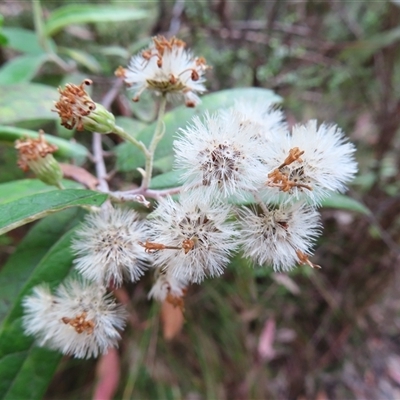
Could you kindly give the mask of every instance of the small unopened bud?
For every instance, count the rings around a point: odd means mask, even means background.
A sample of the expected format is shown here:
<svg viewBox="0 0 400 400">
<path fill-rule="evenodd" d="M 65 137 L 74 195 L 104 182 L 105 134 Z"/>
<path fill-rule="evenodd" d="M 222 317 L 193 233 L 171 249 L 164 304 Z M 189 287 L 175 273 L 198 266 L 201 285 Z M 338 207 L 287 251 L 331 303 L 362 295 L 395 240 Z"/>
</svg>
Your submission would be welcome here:
<svg viewBox="0 0 400 400">
<path fill-rule="evenodd" d="M 105 107 L 97 103 L 94 103 L 96 107 L 88 116 L 82 118 L 83 125 L 86 130 L 93 132 L 97 132 L 102 134 L 106 134 L 111 133 L 115 131 L 115 118 L 113 114 L 108 111 Z"/>
<path fill-rule="evenodd" d="M 23 171 L 27 172 L 29 169 L 33 171 L 37 178 L 49 185 L 53 185 L 61 188 L 61 180 L 63 176 L 63 173 L 60 166 L 53 156 L 52 154 L 58 149 L 57 146 L 48 143 L 45 139 L 43 131 L 39 131 L 39 137 L 36 139 L 29 138 L 18 140 L 16 141 L 15 146 L 19 154 L 18 161 L 18 165 Z"/>
<path fill-rule="evenodd" d="M 83 130 L 94 131 L 105 134 L 113 132 L 115 127 L 115 118 L 113 114 L 106 110 L 106 108 L 99 104 L 94 102 L 84 88 L 84 87 L 92 84 L 92 80 L 86 79 L 79 86 L 72 84 L 67 84 L 64 89 L 59 88 L 60 97 L 59 101 L 55 103 L 55 110 L 59 115 L 61 119 L 61 124 L 68 129 L 72 129 L 76 128 L 79 132 Z"/>
</svg>

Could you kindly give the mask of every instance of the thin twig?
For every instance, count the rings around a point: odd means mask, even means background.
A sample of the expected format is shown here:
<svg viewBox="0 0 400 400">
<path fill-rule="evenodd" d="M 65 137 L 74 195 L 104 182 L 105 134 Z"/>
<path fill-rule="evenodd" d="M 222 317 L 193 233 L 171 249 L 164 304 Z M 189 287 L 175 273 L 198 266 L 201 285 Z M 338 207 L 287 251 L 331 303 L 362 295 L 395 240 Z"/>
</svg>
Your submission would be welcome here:
<svg viewBox="0 0 400 400">
<path fill-rule="evenodd" d="M 110 195 L 114 200 L 122 202 L 132 201 L 139 202 L 140 197 L 152 198 L 153 199 L 158 200 L 163 197 L 170 195 L 178 194 L 183 189 L 180 187 L 176 187 L 168 189 L 162 190 L 156 190 L 141 188 L 140 188 L 129 191 L 112 192 Z"/>
</svg>

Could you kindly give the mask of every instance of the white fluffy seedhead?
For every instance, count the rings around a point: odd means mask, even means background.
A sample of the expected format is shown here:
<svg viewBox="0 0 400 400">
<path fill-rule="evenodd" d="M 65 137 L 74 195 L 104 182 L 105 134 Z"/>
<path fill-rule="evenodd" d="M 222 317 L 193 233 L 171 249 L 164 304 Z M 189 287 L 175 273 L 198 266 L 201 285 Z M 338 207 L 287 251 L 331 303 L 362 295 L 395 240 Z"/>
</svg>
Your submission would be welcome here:
<svg viewBox="0 0 400 400">
<path fill-rule="evenodd" d="M 188 287 L 189 283 L 186 279 L 180 279 L 173 275 L 169 270 L 165 270 L 157 269 L 156 274 L 156 278 L 154 283 L 148 295 L 149 299 L 153 298 L 158 301 L 162 302 L 166 300 L 168 296 L 172 296 L 174 298 L 179 298 L 183 297 L 185 293 L 185 289 Z"/>
<path fill-rule="evenodd" d="M 235 102 L 232 112 L 237 115 L 242 124 L 250 125 L 250 129 L 252 130 L 252 137 L 257 139 L 260 141 L 260 145 L 267 145 L 272 143 L 289 132 L 287 123 L 283 112 L 274 103 L 267 103 L 261 98 L 259 99 L 255 98 L 252 102 L 240 100 Z"/>
<path fill-rule="evenodd" d="M 46 286 L 39 286 L 35 288 L 33 294 L 24 298 L 23 304 L 24 310 L 23 324 L 26 334 L 35 336 L 39 345 L 47 347 L 78 358 L 85 358 L 96 357 L 100 354 L 105 354 L 110 347 L 117 347 L 117 342 L 120 338 L 119 331 L 125 326 L 126 313 L 123 308 L 115 303 L 111 296 L 106 294 L 105 288 L 85 281 L 69 279 L 57 289 L 56 295 L 52 295 Z"/>
<path fill-rule="evenodd" d="M 262 161 L 263 149 L 258 140 L 253 136 L 254 131 L 251 125 L 242 123 L 239 114 L 230 111 L 213 115 L 206 114 L 204 121 L 196 116 L 193 121 L 185 130 L 181 130 L 181 135 L 174 143 L 176 155 L 176 167 L 183 170 L 182 178 L 184 182 L 183 186 L 185 190 L 198 190 L 201 196 L 209 199 L 220 196 L 226 198 L 232 195 L 241 196 L 246 192 L 256 190 L 265 180 L 267 170 Z"/>
<path fill-rule="evenodd" d="M 270 180 L 269 185 L 270 193 L 274 194 L 283 193 L 286 200 L 309 198 L 314 204 L 318 204 L 321 200 L 332 192 L 342 192 L 346 190 L 346 183 L 352 180 L 357 171 L 357 164 L 354 158 L 355 146 L 347 141 L 342 131 L 335 125 L 322 124 L 317 128 L 317 121 L 312 120 L 304 125 L 293 126 L 292 135 L 284 138 L 275 146 L 271 146 L 266 154 L 266 161 L 270 169 L 270 177 L 277 172 L 284 180 L 274 179 Z M 285 160 L 294 149 L 303 152 L 296 161 L 283 165 Z M 282 190 L 285 185 L 287 190 Z"/>
<path fill-rule="evenodd" d="M 299 254 L 310 255 L 312 246 L 315 239 L 320 233 L 319 213 L 310 207 L 297 203 L 289 205 L 288 204 L 275 207 L 271 206 L 267 212 L 243 207 L 239 212 L 239 224 L 240 234 L 239 241 L 241 245 L 245 256 L 250 258 L 253 262 L 259 265 L 272 265 L 275 271 L 286 271 L 290 270 L 300 263 Z"/>
<path fill-rule="evenodd" d="M 154 261 L 155 265 L 167 271 L 181 281 L 200 282 L 206 277 L 218 276 L 222 274 L 231 254 L 236 248 L 236 234 L 233 222 L 227 222 L 231 211 L 229 206 L 216 203 L 209 204 L 194 197 L 181 196 L 180 202 L 176 202 L 169 198 L 162 199 L 159 203 L 157 208 L 151 216 L 149 222 L 152 241 L 171 247 L 177 248 L 157 251 L 154 255 Z M 185 243 L 190 246 L 185 248 Z"/>
<path fill-rule="evenodd" d="M 166 94 L 169 99 L 184 99 L 187 106 L 192 107 L 198 104 L 200 100 L 196 93 L 202 93 L 206 91 L 204 84 L 204 73 L 208 67 L 203 58 L 195 58 L 189 51 L 185 50 L 185 43 L 175 38 L 168 40 L 162 37 L 155 37 L 149 48 L 134 56 L 131 60 L 127 70 L 125 72 L 125 82 L 129 84 L 135 92 L 134 100 L 137 101 L 141 93 L 146 89 L 155 91 L 160 94 Z"/>
<path fill-rule="evenodd" d="M 78 230 L 72 244 L 72 248 L 76 255 L 74 262 L 78 271 L 86 278 L 107 286 L 112 282 L 115 286 L 120 286 L 125 278 L 131 281 L 137 281 L 142 275 L 147 266 L 146 263 L 147 257 L 139 243 L 146 235 L 146 229 L 142 221 L 138 220 L 138 215 L 135 211 L 119 209 L 109 209 L 96 213 L 88 214 L 82 228 Z"/>
</svg>

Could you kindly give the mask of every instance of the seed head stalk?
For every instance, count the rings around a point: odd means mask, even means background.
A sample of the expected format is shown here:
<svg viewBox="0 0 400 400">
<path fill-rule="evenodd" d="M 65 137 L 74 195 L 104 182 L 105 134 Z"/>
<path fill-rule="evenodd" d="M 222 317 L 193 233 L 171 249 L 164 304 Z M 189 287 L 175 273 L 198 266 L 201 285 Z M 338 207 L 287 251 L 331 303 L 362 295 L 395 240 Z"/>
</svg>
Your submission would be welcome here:
<svg viewBox="0 0 400 400">
<path fill-rule="evenodd" d="M 163 121 L 164 116 L 166 107 L 167 99 L 165 94 L 163 94 L 160 103 L 158 113 L 157 121 L 155 129 L 149 148 L 145 154 L 146 158 L 145 171 L 142 182 L 141 187 L 142 190 L 146 190 L 149 186 L 152 175 L 154 156 L 154 154 L 158 144 L 162 138 L 165 132 L 165 127 Z"/>
</svg>

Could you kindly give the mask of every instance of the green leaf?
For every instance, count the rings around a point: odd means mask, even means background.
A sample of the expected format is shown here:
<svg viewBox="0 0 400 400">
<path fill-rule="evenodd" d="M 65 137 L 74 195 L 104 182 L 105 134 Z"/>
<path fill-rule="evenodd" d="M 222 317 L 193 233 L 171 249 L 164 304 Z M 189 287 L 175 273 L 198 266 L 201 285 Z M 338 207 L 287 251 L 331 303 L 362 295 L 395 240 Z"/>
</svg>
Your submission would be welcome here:
<svg viewBox="0 0 400 400">
<path fill-rule="evenodd" d="M 54 107 L 54 102 L 58 100 L 59 94 L 55 88 L 49 86 L 33 83 L 28 84 L 0 85 L 0 124 L 15 124 L 22 121 L 43 120 L 53 120 L 58 119 L 58 114 L 51 111 Z"/>
<path fill-rule="evenodd" d="M 0 70 L 0 85 L 11 85 L 25 82 L 29 82 L 37 73 L 40 68 L 48 59 L 48 54 L 40 54 L 38 55 L 25 55 L 17 57 L 5 63 Z"/>
<path fill-rule="evenodd" d="M 23 225 L 36 220 L 50 214 L 75 206 L 100 206 L 107 198 L 107 194 L 104 194 L 88 190 L 68 189 L 63 190 L 56 190 L 49 192 L 36 194 L 5 203 L 0 205 L 0 235 L 4 233 Z"/>
<path fill-rule="evenodd" d="M 207 95 L 202 97 L 202 103 L 194 109 L 181 106 L 166 114 L 164 120 L 166 132 L 158 146 L 155 155 L 155 159 L 163 158 L 172 154 L 173 144 L 175 134 L 179 128 L 184 128 L 187 123 L 196 115 L 202 115 L 205 111 L 214 112 L 222 108 L 227 108 L 234 105 L 235 100 L 253 101 L 262 102 L 266 104 L 280 102 L 281 98 L 271 91 L 266 89 L 254 88 L 239 88 L 235 89 L 230 89 Z M 145 165 L 143 153 L 130 143 L 124 143 L 116 147 L 117 163 L 117 169 L 121 171 L 132 171 Z M 140 132 L 137 139 L 148 145 L 155 129 L 155 122 Z M 171 170 L 172 164 L 169 166 Z"/>
<path fill-rule="evenodd" d="M 7 48 L 8 47 L 26 54 L 37 55 L 45 53 L 39 43 L 37 34 L 33 31 L 18 27 L 7 27 L 2 29 L 2 32 L 8 40 Z M 50 44 L 53 49 L 56 48 L 55 44 L 50 39 Z"/>
<path fill-rule="evenodd" d="M 94 7 L 93 5 L 77 4 L 71 4 L 55 9 L 45 23 L 45 32 L 47 36 L 52 36 L 66 26 L 73 24 L 96 22 L 113 22 L 144 19 L 147 15 L 146 11 L 124 6 L 125 7 L 98 5 L 98 4 Z"/>
<path fill-rule="evenodd" d="M 35 224 L 32 228 L 19 244 L 15 252 L 11 255 L 6 263 L 0 271 L 0 325 L 10 310 L 20 290 L 21 290 L 41 259 L 63 234 L 76 225 L 79 219 L 83 215 L 84 211 L 75 207 L 47 217 Z"/>
<path fill-rule="evenodd" d="M 0 399 L 41 399 L 50 381 L 61 358 L 60 354 L 49 350 L 36 347 L 32 338 L 24 335 L 22 325 L 22 311 L 21 302 L 24 296 L 30 293 L 33 287 L 43 282 L 49 282 L 52 287 L 57 286 L 69 273 L 73 259 L 70 244 L 74 231 L 68 230 L 76 224 L 76 210 L 69 211 L 52 216 L 36 225 L 21 243 L 0 274 L 1 318 L 3 322 L 0 328 Z"/>
<path fill-rule="evenodd" d="M 2 183 L 0 185 L 0 204 L 4 204 L 30 195 L 52 191 L 54 191 L 54 187 L 47 185 L 41 181 L 37 179 L 23 179 L 10 182 Z M 63 186 L 67 189 L 76 188 L 74 189 L 82 188 L 82 185 L 76 182 L 69 180 L 64 179 L 62 182 Z"/>
<path fill-rule="evenodd" d="M 165 189 L 170 188 L 177 187 L 182 185 L 181 176 L 183 171 L 181 170 L 173 170 L 162 174 L 161 174 L 155 177 L 153 177 L 150 183 L 150 189 Z M 0 185 L 0 189 L 1 191 L 1 187 Z"/>
<path fill-rule="evenodd" d="M 84 51 L 77 49 L 63 47 L 59 47 L 58 52 L 60 54 L 64 54 L 86 68 L 92 73 L 97 73 L 101 72 L 101 66 L 97 60 L 90 54 Z"/>
<path fill-rule="evenodd" d="M 67 140 L 50 135 L 45 134 L 45 137 L 48 142 L 57 146 L 58 150 L 54 154 L 57 156 L 65 158 L 72 158 L 76 159 L 78 163 L 83 162 L 86 158 L 88 154 L 88 150 L 82 145 L 78 143 L 67 141 Z M 15 140 L 27 137 L 32 138 L 37 138 L 38 134 L 37 132 L 25 129 L 8 126 L 0 126 L 0 143 L 3 142 L 7 143 L 14 144 Z M 0 111 L 1 113 L 1 106 Z"/>
<path fill-rule="evenodd" d="M 328 197 L 321 202 L 321 206 L 325 208 L 330 208 L 347 210 L 357 212 L 368 215 L 372 212 L 364 205 L 358 201 L 346 195 L 338 193 L 333 193 Z"/>
</svg>

